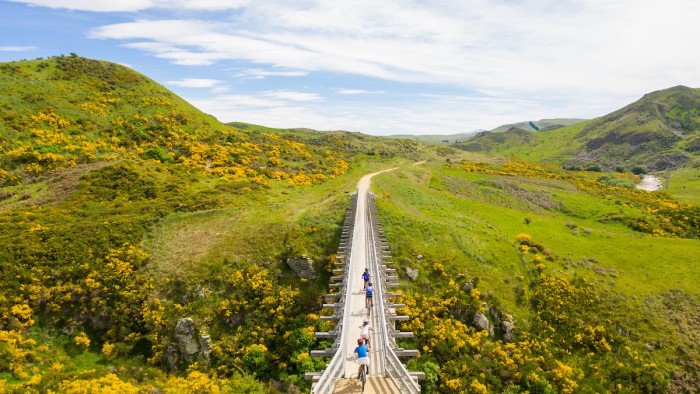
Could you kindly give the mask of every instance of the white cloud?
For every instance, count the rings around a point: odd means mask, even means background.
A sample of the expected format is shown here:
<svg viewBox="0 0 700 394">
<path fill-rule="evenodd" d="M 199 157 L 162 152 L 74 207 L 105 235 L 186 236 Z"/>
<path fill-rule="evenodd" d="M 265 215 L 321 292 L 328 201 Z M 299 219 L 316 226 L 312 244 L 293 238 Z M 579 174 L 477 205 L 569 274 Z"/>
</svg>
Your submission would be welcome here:
<svg viewBox="0 0 700 394">
<path fill-rule="evenodd" d="M 688 0 L 670 0 L 672 4 L 661 5 L 653 0 L 593 0 L 585 2 L 554 2 L 547 0 L 516 2 L 478 0 L 468 4 L 460 1 L 446 2 L 439 6 L 416 2 L 385 1 L 378 4 L 367 0 L 358 2 L 256 2 L 229 17 L 230 21 L 190 20 L 145 20 L 104 26 L 95 30 L 92 36 L 108 39 L 138 39 L 146 42 L 130 45 L 179 64 L 206 65 L 226 59 L 241 60 L 303 72 L 325 71 L 360 75 L 403 82 L 448 84 L 508 92 L 566 91 L 575 88 L 589 94 L 612 93 L 633 88 L 638 90 L 680 79 L 698 81 L 695 54 L 687 47 L 688 37 L 700 36 L 700 29 L 691 19 L 700 6 Z M 673 72 L 669 75 L 669 59 L 673 59 Z M 655 23 L 655 29 L 647 29 L 649 23 Z M 251 74 L 263 78 L 265 73 Z"/>
<path fill-rule="evenodd" d="M 235 76 L 239 76 L 260 79 L 270 76 L 275 77 L 300 77 L 308 75 L 308 72 L 302 71 L 293 71 L 291 70 L 287 71 L 275 70 L 253 69 L 248 69 L 240 72 Z"/>
<path fill-rule="evenodd" d="M 294 101 L 313 101 L 320 100 L 321 96 L 317 94 L 313 93 L 296 92 L 288 91 L 271 91 L 263 93 L 264 96 L 274 98 L 285 100 Z"/>
<path fill-rule="evenodd" d="M 166 85 L 170 85 L 179 87 L 190 88 L 212 88 L 224 81 L 213 79 L 207 79 L 187 78 L 184 79 L 175 81 L 169 81 L 165 82 Z"/>
<path fill-rule="evenodd" d="M 211 87 L 227 99 L 220 103 L 199 101 L 228 115 L 233 110 L 223 105 L 240 105 L 250 109 L 245 116 L 268 117 L 276 122 L 308 115 L 310 127 L 351 129 L 407 131 L 413 129 L 441 131 L 492 127 L 529 118 L 598 116 L 616 109 L 647 92 L 680 84 L 700 87 L 699 61 L 694 41 L 700 34 L 700 25 L 695 20 L 700 13 L 700 2 L 693 0 L 569 0 L 449 0 L 430 2 L 415 0 L 258 1 L 238 0 L 126 0 L 122 1 L 68 0 L 11 0 L 33 5 L 91 11 L 130 11 L 149 10 L 148 17 L 97 27 L 89 34 L 92 38 L 118 41 L 122 45 L 180 65 L 197 66 L 219 65 L 229 72 L 234 67 L 236 78 L 263 79 L 270 77 L 304 77 L 307 82 L 320 74 L 325 80 L 305 86 L 279 85 L 291 91 L 278 90 L 246 95 L 230 95 L 221 84 Z M 329 86 L 371 86 L 372 79 L 385 80 L 380 87 L 392 93 L 372 97 L 373 107 L 334 107 L 316 91 L 328 92 Z M 341 89 L 335 91 L 340 95 L 387 93 L 383 90 Z M 393 86 L 411 98 L 389 105 L 377 101 L 396 97 Z M 275 90 L 264 81 L 236 80 L 243 86 Z M 418 96 L 426 92 L 450 92 L 439 96 Z M 365 78 L 355 85 L 351 78 Z M 326 80 L 342 77 L 342 82 Z"/>
<path fill-rule="evenodd" d="M 42 6 L 57 9 L 64 9 L 95 12 L 136 12 L 148 9 L 179 9 L 202 10 L 222 10 L 239 8 L 250 3 L 250 0 L 120 0 L 118 1 L 110 0 L 8 0 L 12 2 L 24 3 L 33 6 Z"/>
<path fill-rule="evenodd" d="M 23 3 L 34 6 L 43 6 L 57 9 L 59 8 L 75 10 L 98 12 L 133 12 L 152 7 L 154 1 L 148 0 L 129 0 L 111 1 L 79 0 L 8 0 L 14 2 Z"/>
<path fill-rule="evenodd" d="M 38 49 L 38 47 L 32 46 L 0 46 L 0 51 L 13 52 L 19 52 L 32 51 Z"/>
<path fill-rule="evenodd" d="M 338 94 L 347 95 L 351 95 L 372 94 L 377 94 L 386 93 L 383 91 L 373 91 L 369 90 L 353 89 L 338 89 L 337 92 Z"/>
</svg>

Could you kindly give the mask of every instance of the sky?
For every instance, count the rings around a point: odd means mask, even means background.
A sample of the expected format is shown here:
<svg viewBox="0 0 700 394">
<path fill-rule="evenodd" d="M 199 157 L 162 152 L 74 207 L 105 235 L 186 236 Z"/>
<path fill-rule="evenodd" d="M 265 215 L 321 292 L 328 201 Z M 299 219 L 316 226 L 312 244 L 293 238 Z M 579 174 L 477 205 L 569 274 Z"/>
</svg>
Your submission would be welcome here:
<svg viewBox="0 0 700 394">
<path fill-rule="evenodd" d="M 81 56 L 120 63 L 144 74 L 223 122 L 239 121 L 274 127 L 358 131 L 374 135 L 411 134 L 453 134 L 497 127 L 504 124 L 547 118 L 595 118 L 614 111 L 642 97 L 646 93 L 679 85 L 700 88 L 700 53 L 696 44 L 700 34 L 700 0 L 451 0 L 431 1 L 387 0 L 0 0 L 0 62 L 76 53 Z"/>
</svg>

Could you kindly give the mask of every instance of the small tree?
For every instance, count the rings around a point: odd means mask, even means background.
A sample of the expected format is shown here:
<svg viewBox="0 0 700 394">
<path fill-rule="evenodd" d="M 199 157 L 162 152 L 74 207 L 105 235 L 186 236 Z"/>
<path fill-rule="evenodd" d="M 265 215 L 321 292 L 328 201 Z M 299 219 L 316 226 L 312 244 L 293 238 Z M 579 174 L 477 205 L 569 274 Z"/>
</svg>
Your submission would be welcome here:
<svg viewBox="0 0 700 394">
<path fill-rule="evenodd" d="M 647 172 L 647 166 L 642 164 L 643 165 L 637 165 L 633 166 L 632 171 L 635 175 L 639 175 L 646 174 Z"/>
</svg>

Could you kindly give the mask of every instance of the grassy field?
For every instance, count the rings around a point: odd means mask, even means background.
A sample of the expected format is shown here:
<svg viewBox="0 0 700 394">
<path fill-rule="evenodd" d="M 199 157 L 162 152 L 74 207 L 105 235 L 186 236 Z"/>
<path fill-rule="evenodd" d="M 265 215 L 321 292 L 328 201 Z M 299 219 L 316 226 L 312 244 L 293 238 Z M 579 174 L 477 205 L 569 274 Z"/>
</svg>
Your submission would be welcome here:
<svg viewBox="0 0 700 394">
<path fill-rule="evenodd" d="M 570 280 L 584 278 L 594 286 L 597 296 L 596 318 L 586 314 L 579 319 L 603 320 L 612 329 L 629 330 L 630 347 L 642 349 L 645 343 L 664 343 L 665 347 L 654 351 L 653 359 L 669 371 L 674 370 L 676 349 L 691 349 L 696 334 L 689 334 L 687 325 L 677 325 L 667 316 L 698 316 L 700 303 L 697 291 L 700 280 L 700 242 L 696 239 L 654 237 L 635 231 L 619 222 L 606 220 L 612 216 L 642 214 L 639 209 L 579 190 L 567 181 L 469 173 L 457 167 L 450 169 L 438 162 L 378 175 L 373 181 L 381 217 L 395 261 L 399 261 L 403 287 L 409 294 L 438 293 L 447 288 L 450 280 L 460 283 L 468 278 L 476 285 L 487 303 L 514 317 L 516 324 L 524 333 L 534 329 L 537 311 L 526 300 L 540 274 Z M 523 255 L 518 242 L 518 234 L 526 234 L 549 251 L 554 258 L 543 259 L 544 267 L 540 269 L 533 267 L 531 254 Z M 408 280 L 405 271 L 408 267 L 420 269 L 416 281 Z M 575 366 L 584 360 L 574 355 L 566 361 Z"/>
<path fill-rule="evenodd" d="M 669 191 L 681 201 L 684 202 L 696 205 L 700 205 L 700 169 L 696 168 L 685 168 L 674 170 L 670 173 Z M 663 176 L 660 176 L 665 185 L 667 173 L 663 173 Z"/>
<path fill-rule="evenodd" d="M 208 265 L 217 264 L 225 260 L 232 264 L 273 264 L 277 267 L 281 262 L 281 251 L 286 251 L 290 256 L 303 254 L 322 259 L 328 251 L 337 247 L 342 223 L 350 198 L 360 177 L 367 173 L 407 163 L 404 158 L 356 166 L 346 175 L 319 185 L 302 188 L 288 187 L 281 184 L 271 190 L 240 196 L 232 207 L 218 210 L 189 213 L 174 213 L 165 218 L 145 240 L 146 250 L 153 256 L 151 269 L 160 276 L 176 276 L 188 271 L 203 269 L 208 271 Z"/>
</svg>

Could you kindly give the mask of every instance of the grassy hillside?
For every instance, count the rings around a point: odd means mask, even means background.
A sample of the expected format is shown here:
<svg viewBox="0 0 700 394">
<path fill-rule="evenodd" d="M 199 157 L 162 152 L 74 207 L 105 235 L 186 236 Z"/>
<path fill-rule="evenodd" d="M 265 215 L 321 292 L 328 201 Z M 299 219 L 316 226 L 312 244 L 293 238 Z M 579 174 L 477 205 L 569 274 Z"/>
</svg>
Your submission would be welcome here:
<svg viewBox="0 0 700 394">
<path fill-rule="evenodd" d="M 302 373 L 322 368 L 322 361 L 309 359 L 308 351 L 318 345 L 312 331 L 325 329 L 317 316 L 329 274 L 325 267 L 337 244 L 350 193 L 363 173 L 410 161 L 453 154 L 453 150 L 341 132 L 323 133 L 306 130 L 282 130 L 242 124 L 226 125 L 201 112 L 151 80 L 122 66 L 72 55 L 0 64 L 1 109 L 0 135 L 0 392 L 70 392 L 79 390 L 232 392 L 261 392 L 269 378 L 306 388 Z M 176 321 L 192 317 L 196 335 L 209 334 L 213 347 L 208 357 L 171 359 Z M 297 278 L 285 264 L 286 257 L 310 256 L 321 278 L 311 281 Z"/>
<path fill-rule="evenodd" d="M 325 361 L 309 358 L 309 350 L 329 346 L 312 335 L 329 328 L 318 317 L 350 194 L 363 174 L 399 165 L 400 169 L 374 178 L 380 212 L 402 279 L 411 267 L 419 270 L 418 279 L 402 283 L 413 320 L 403 328 L 414 331 L 421 354 L 410 367 L 426 371 L 425 392 L 688 392 L 698 385 L 698 244 L 700 217 L 697 206 L 697 172 L 689 167 L 669 172 L 671 193 L 649 193 L 615 186 L 637 181 L 634 175 L 565 171 L 556 167 L 517 161 L 508 162 L 444 146 L 337 131 L 283 130 L 241 123 L 221 124 L 147 78 L 124 67 L 72 55 L 0 64 L 0 276 L 0 392 L 291 392 L 309 389 L 303 373 L 322 369 Z M 591 121 L 534 135 L 535 151 L 514 143 L 508 148 L 545 161 L 564 160 L 569 148 L 560 141 L 591 138 Z M 209 355 L 184 356 L 173 343 L 178 319 L 193 318 L 195 336 L 209 335 L 212 345 Z M 319 279 L 299 279 L 285 264 L 287 257 L 310 256 Z M 492 337 L 474 327 L 478 311 L 497 325 Z M 512 321 L 514 330 L 502 330 Z"/>
<path fill-rule="evenodd" d="M 585 119 L 567 118 L 556 118 L 552 119 L 541 119 L 537 121 L 527 121 L 503 125 L 488 131 L 495 132 L 503 132 L 513 128 L 517 128 L 529 131 L 546 131 L 571 125 L 585 121 Z M 536 129 L 532 127 L 531 123 L 535 125 Z"/>
<path fill-rule="evenodd" d="M 423 165 L 383 174 L 373 180 L 382 221 L 403 281 L 409 313 L 414 319 L 403 327 L 417 333 L 416 342 L 409 345 L 422 349 L 422 355 L 411 364 L 434 377 L 430 385 L 441 392 L 606 392 L 687 392 L 700 384 L 696 347 L 700 301 L 698 294 L 700 245 L 697 238 L 700 227 L 700 208 L 680 204 L 668 195 L 606 186 L 586 172 L 574 173 L 553 167 L 524 162 L 464 163 L 457 165 Z M 474 328 L 474 316 L 480 311 L 495 325 L 493 336 Z M 510 319 L 511 314 L 516 332 L 508 339 L 502 325 Z M 420 270 L 416 281 L 406 280 L 408 268 Z"/>
<path fill-rule="evenodd" d="M 585 165 L 589 163 L 599 163 L 610 170 L 619 167 L 630 169 L 635 165 L 646 165 L 650 171 L 691 166 L 698 161 L 696 145 L 700 134 L 700 90 L 680 86 L 647 94 L 636 102 L 603 117 L 544 132 L 533 132 L 515 129 L 507 131 L 505 135 L 482 133 L 459 147 L 471 151 L 481 151 L 515 155 L 529 160 L 550 162 L 569 165 Z"/>
<path fill-rule="evenodd" d="M 466 132 L 464 133 L 453 134 L 445 135 L 394 135 L 390 136 L 391 138 L 419 141 L 428 143 L 439 144 L 455 144 L 469 139 L 473 137 L 477 132 Z"/>
</svg>

